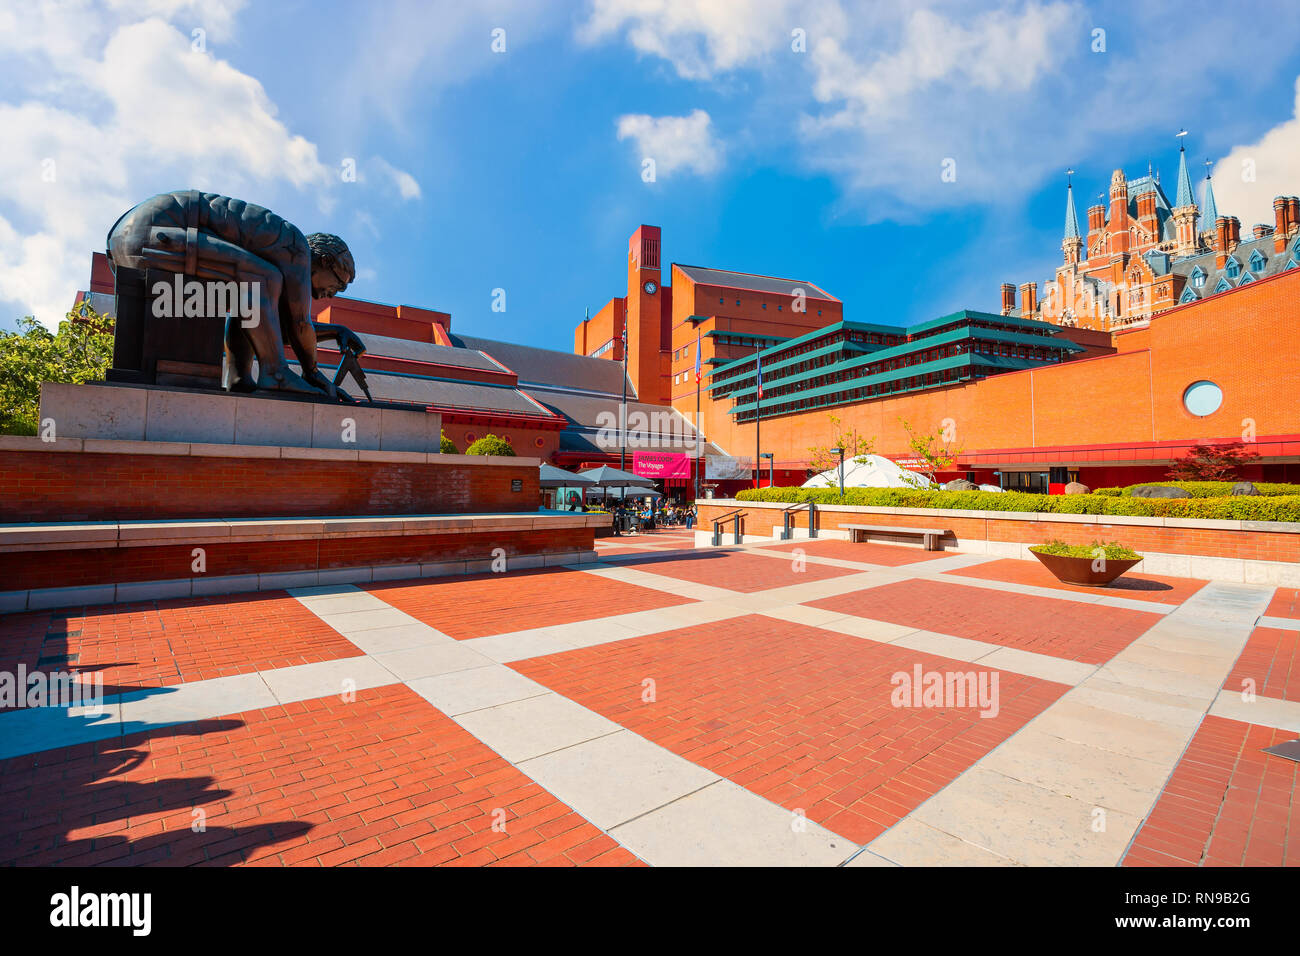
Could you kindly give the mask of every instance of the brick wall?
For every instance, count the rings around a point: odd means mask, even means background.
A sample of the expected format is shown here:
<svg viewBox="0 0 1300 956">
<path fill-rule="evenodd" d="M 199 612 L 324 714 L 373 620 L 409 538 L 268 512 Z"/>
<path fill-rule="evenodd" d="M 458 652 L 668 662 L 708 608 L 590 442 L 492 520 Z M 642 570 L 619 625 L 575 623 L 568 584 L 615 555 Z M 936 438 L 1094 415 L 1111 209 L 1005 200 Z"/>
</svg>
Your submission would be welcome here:
<svg viewBox="0 0 1300 956">
<path fill-rule="evenodd" d="M 71 521 L 470 513 L 498 513 L 536 510 L 539 499 L 539 473 L 535 464 L 494 465 L 212 457 L 181 455 L 0 451 L 0 523 Z M 512 491 L 512 480 L 522 481 L 522 491 Z"/>
<path fill-rule="evenodd" d="M 1300 367 L 1289 344 L 1300 321 L 1300 270 L 1295 270 L 1156 315 L 1147 330 L 1116 335 L 1118 354 L 994 376 L 980 382 L 933 389 L 919 393 L 763 419 L 763 450 L 775 452 L 778 465 L 807 461 L 810 446 L 833 444 L 829 413 L 841 417 L 843 424 L 875 439 L 876 453 L 907 455 L 908 444 L 900 417 L 925 433 L 935 431 L 945 418 L 956 422 L 956 445 L 968 453 L 981 450 L 1238 437 L 1251 422 L 1257 436 L 1300 434 Z M 710 402 L 706 391 L 701 411 L 704 434 L 734 455 L 753 454 L 753 424 L 736 425 L 728 414 L 729 402 Z M 1185 388 L 1202 378 L 1216 382 L 1224 392 L 1223 407 L 1208 417 L 1196 418 L 1181 406 Z M 678 407 L 694 414 L 694 386 Z"/>
<path fill-rule="evenodd" d="M 818 526 L 820 530 L 839 530 L 845 523 L 905 527 L 941 527 L 954 533 L 958 541 L 986 541 L 1034 544 L 1059 539 L 1069 544 L 1089 545 L 1095 540 L 1116 541 L 1139 552 L 1189 555 L 1278 562 L 1300 562 L 1300 534 L 1293 533 L 1203 528 L 1170 527 L 1154 524 L 1115 524 L 964 516 L 939 509 L 922 515 L 856 511 L 838 511 L 829 506 L 817 506 Z M 781 508 L 744 508 L 745 535 L 771 535 L 771 529 L 782 524 Z M 711 520 L 744 505 L 736 503 L 700 503 L 698 526 L 700 531 L 712 531 Z M 795 527 L 807 528 L 807 511 L 796 512 Z"/>
<path fill-rule="evenodd" d="M 418 563 L 492 559 L 494 548 L 504 549 L 506 557 L 593 549 L 593 528 L 581 527 L 485 533 L 367 536 L 204 544 L 205 577 L 406 564 L 412 564 L 412 575 L 419 575 Z M 198 578 L 192 569 L 194 543 L 179 543 L 175 545 L 0 553 L 0 577 L 5 591 Z"/>
</svg>

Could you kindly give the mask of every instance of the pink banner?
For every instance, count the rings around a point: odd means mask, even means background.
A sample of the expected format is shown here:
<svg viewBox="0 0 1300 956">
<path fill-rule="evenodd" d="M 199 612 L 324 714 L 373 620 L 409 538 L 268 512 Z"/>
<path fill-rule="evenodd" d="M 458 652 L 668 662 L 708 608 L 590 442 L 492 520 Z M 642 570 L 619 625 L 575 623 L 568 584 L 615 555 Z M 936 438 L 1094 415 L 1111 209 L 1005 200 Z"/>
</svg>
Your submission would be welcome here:
<svg viewBox="0 0 1300 956">
<path fill-rule="evenodd" d="M 690 457 L 682 453 L 633 452 L 633 473 L 643 477 L 658 479 L 663 478 L 688 478 L 691 474 Z"/>
</svg>

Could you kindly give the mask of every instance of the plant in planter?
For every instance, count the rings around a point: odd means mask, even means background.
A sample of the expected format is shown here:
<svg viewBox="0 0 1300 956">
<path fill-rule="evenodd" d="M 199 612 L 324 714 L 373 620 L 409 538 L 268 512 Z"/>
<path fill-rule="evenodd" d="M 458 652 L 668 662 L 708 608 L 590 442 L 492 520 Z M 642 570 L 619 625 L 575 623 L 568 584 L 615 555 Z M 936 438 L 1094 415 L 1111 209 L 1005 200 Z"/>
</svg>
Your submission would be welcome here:
<svg viewBox="0 0 1300 956">
<path fill-rule="evenodd" d="M 1090 545 L 1069 545 L 1056 539 L 1040 545 L 1033 546 L 1029 549 L 1047 569 L 1063 583 L 1081 586 L 1098 587 L 1107 586 L 1141 561 L 1144 556 L 1114 542 L 1107 543 L 1095 541 Z"/>
</svg>

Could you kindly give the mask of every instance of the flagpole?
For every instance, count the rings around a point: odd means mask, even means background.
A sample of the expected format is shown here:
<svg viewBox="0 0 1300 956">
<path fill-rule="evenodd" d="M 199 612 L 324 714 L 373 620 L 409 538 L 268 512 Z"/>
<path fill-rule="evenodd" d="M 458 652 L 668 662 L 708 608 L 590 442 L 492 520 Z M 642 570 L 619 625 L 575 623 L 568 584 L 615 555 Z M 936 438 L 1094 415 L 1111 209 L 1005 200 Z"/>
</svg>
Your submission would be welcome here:
<svg viewBox="0 0 1300 956">
<path fill-rule="evenodd" d="M 700 474 L 702 455 L 702 439 L 700 425 L 701 366 L 702 358 L 700 352 L 701 339 L 697 330 L 697 341 L 695 375 L 697 389 L 696 414 L 695 422 L 697 450 L 695 468 L 695 499 L 697 503 L 700 496 Z"/>
<path fill-rule="evenodd" d="M 755 490 L 761 486 L 761 459 L 760 452 L 761 402 L 762 392 L 761 369 L 761 344 L 756 346 L 756 416 L 755 420 L 756 434 L 755 479 Z"/>
</svg>

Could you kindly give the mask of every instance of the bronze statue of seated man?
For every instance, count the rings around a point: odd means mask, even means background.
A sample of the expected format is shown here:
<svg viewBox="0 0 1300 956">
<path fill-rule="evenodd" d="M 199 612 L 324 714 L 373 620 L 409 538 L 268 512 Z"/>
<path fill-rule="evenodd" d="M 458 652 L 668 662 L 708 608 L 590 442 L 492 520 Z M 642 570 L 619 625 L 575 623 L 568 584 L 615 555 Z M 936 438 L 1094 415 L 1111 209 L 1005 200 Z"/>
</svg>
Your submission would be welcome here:
<svg viewBox="0 0 1300 956">
<path fill-rule="evenodd" d="M 366 350 L 359 337 L 344 327 L 311 321 L 311 299 L 332 297 L 345 289 L 355 278 L 355 263 L 344 241 L 335 235 L 321 233 L 305 236 L 296 226 L 265 208 L 219 194 L 185 190 L 153 196 L 126 212 L 114 225 L 107 236 L 107 254 L 114 267 L 163 270 L 207 280 L 233 281 L 252 291 L 254 322 L 247 323 L 233 316 L 226 323 L 225 346 L 232 372 L 230 389 L 245 392 L 262 389 L 314 394 L 350 401 L 317 367 L 317 339 L 334 338 L 341 352 L 359 355 Z M 289 342 L 302 370 L 301 376 L 288 367 L 283 342 Z M 253 358 L 257 358 L 258 376 L 253 378 Z"/>
</svg>

